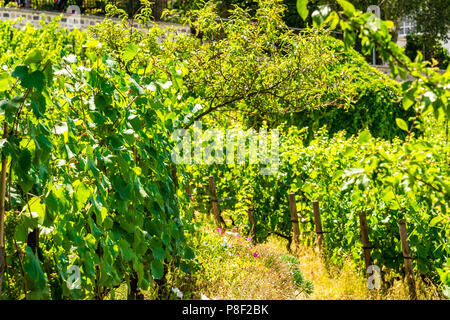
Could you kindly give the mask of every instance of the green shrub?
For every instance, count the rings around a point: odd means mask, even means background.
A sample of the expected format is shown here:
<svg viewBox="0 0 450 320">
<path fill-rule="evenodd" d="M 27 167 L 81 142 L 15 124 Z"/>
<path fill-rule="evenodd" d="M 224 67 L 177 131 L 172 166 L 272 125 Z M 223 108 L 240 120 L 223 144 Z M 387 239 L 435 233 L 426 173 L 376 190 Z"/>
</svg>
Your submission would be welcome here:
<svg viewBox="0 0 450 320">
<path fill-rule="evenodd" d="M 406 37 L 407 40 L 405 49 L 405 53 L 411 60 L 415 59 L 417 55 L 417 51 L 421 51 L 424 56 L 424 59 L 430 61 L 434 59 L 438 62 L 437 66 L 441 69 L 446 69 L 450 61 L 450 57 L 448 51 L 444 48 L 443 48 L 441 43 L 435 39 L 431 39 L 422 35 L 417 35 L 411 34 Z"/>
<path fill-rule="evenodd" d="M 388 139 L 396 137 L 403 137 L 407 134 L 395 125 L 395 118 L 401 118 L 406 119 L 414 114 L 412 110 L 408 112 L 401 107 L 400 85 L 376 69 L 370 66 L 360 54 L 351 48 L 345 51 L 343 41 L 333 38 L 324 36 L 323 45 L 325 50 L 331 50 L 338 58 L 329 68 L 329 77 L 339 77 L 342 73 L 348 76 L 344 83 L 351 88 L 348 94 L 352 102 L 347 104 L 335 102 L 318 109 L 309 108 L 295 114 L 290 120 L 292 125 L 309 128 L 310 136 L 319 129 L 325 126 L 331 135 L 344 129 L 350 135 L 356 134 L 361 128 L 368 128 L 373 136 Z"/>
</svg>

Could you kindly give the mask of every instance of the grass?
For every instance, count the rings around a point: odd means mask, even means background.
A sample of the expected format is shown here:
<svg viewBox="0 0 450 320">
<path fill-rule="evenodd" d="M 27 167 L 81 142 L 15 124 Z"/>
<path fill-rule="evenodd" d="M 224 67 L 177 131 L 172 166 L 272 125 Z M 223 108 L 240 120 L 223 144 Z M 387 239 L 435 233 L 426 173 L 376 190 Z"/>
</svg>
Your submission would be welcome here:
<svg viewBox="0 0 450 320">
<path fill-rule="evenodd" d="M 187 292 L 190 299 L 227 299 L 262 300 L 271 299 L 275 300 L 298 299 L 305 299 L 308 295 L 301 285 L 295 282 L 294 274 L 291 265 L 282 259 L 280 253 L 268 246 L 258 245 L 254 247 L 248 239 L 231 234 L 220 234 L 216 232 L 204 232 L 196 249 L 199 268 L 190 276 L 179 277 L 172 275 L 175 285 L 183 292 Z M 296 270 L 298 276 L 300 270 Z"/>
<path fill-rule="evenodd" d="M 260 300 L 312 299 L 317 300 L 364 300 L 368 299 L 403 300 L 410 299 L 406 283 L 390 274 L 385 274 L 385 278 L 393 284 L 388 288 L 383 287 L 379 290 L 368 290 L 367 285 L 367 280 L 352 261 L 345 261 L 340 268 L 326 263 L 315 248 L 300 245 L 293 253 L 288 253 L 284 241 L 277 238 L 269 238 L 268 242 L 254 246 L 241 237 L 231 234 L 220 234 L 216 232 L 204 231 L 198 241 L 196 250 L 199 267 L 192 275 L 171 274 L 171 281 L 184 295 L 183 299 L 216 299 L 233 300 L 237 299 Z M 439 299 L 438 290 L 431 285 L 425 283 L 420 279 L 416 279 L 418 299 Z"/>
<path fill-rule="evenodd" d="M 379 290 L 369 290 L 367 286 L 367 279 L 362 273 L 358 271 L 359 268 L 350 260 L 346 260 L 341 267 L 334 266 L 327 263 L 323 259 L 316 248 L 301 245 L 295 250 L 295 254 L 300 264 L 301 270 L 305 278 L 312 282 L 314 286 L 314 292 L 307 298 L 317 300 L 409 300 L 409 293 L 407 285 L 401 279 L 397 279 L 393 274 L 386 273 L 384 278 L 393 284 L 388 288 L 382 288 Z M 436 288 L 432 285 L 424 283 L 421 279 L 416 279 L 418 299 L 439 299 L 440 297 Z M 272 238 L 264 245 L 280 252 L 286 251 L 284 242 L 277 239 Z"/>
<path fill-rule="evenodd" d="M 167 299 L 183 299 L 187 300 L 208 299 L 231 300 L 395 300 L 408 300 L 409 296 L 407 285 L 393 274 L 385 273 L 385 277 L 391 284 L 388 288 L 383 286 L 380 290 L 368 290 L 366 278 L 355 263 L 348 259 L 339 268 L 324 261 L 316 248 L 303 245 L 299 245 L 294 252 L 287 252 L 285 241 L 272 236 L 266 243 L 254 245 L 250 240 L 240 235 L 236 231 L 227 233 L 204 229 L 195 238 L 196 266 L 191 274 L 187 274 L 177 270 L 170 270 L 167 277 Z M 441 299 L 437 288 L 430 284 L 425 283 L 420 279 L 416 279 L 418 299 Z M 123 285 L 116 290 L 115 299 L 126 299 L 127 287 Z M 144 292 L 145 299 L 157 299 L 155 289 Z"/>
</svg>

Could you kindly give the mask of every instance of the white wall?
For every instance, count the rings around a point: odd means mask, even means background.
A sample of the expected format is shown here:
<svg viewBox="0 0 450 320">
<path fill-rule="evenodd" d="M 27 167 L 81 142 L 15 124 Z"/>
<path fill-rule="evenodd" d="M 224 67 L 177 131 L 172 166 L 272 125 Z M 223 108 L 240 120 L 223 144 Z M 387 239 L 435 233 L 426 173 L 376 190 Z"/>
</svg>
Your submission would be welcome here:
<svg viewBox="0 0 450 320">
<path fill-rule="evenodd" d="M 13 20 L 19 17 L 23 18 L 22 22 L 15 25 L 20 28 L 22 28 L 29 22 L 38 29 L 40 26 L 39 21 L 42 15 L 44 17 L 44 21 L 48 22 L 60 15 L 64 15 L 59 22 L 61 27 L 64 27 L 72 31 L 75 27 L 81 30 L 85 30 L 88 26 L 93 25 L 102 21 L 103 17 L 83 15 L 78 15 L 66 14 L 28 9 L 0 8 L 0 20 Z M 178 32 L 186 33 L 190 33 L 190 28 L 184 25 L 160 22 L 156 22 L 158 26 L 164 28 L 171 28 Z M 110 18 L 114 21 L 120 22 L 119 20 L 114 18 Z M 133 26 L 138 27 L 136 23 Z"/>
</svg>

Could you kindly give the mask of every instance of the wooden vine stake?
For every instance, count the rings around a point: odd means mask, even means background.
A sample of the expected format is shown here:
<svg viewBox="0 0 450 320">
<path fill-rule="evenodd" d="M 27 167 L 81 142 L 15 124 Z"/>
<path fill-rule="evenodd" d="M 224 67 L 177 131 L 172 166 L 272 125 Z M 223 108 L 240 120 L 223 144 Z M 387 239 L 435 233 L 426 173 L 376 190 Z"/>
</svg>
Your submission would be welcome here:
<svg viewBox="0 0 450 320">
<path fill-rule="evenodd" d="M 213 209 L 215 221 L 217 227 L 226 227 L 225 221 L 223 219 L 220 214 L 220 210 L 218 204 L 218 200 L 216 194 L 216 190 L 215 186 L 214 177 L 213 176 L 209 176 L 209 185 L 211 197 L 211 201 Z"/>
<path fill-rule="evenodd" d="M 4 234 L 5 205 L 6 183 L 7 163 L 7 159 L 8 158 L 4 157 L 1 162 L 2 166 L 1 170 L 0 193 L 0 300 L 2 297 L 2 289 L 3 275 L 6 269 L 6 256 L 4 240 L 5 237 Z M 4 130 L 3 137 L 5 140 L 8 136 L 8 125 L 6 121 L 4 123 Z"/>
<path fill-rule="evenodd" d="M 321 220 L 319 207 L 319 203 L 317 200 L 313 200 L 312 203 L 313 206 L 314 220 L 316 232 L 316 235 L 320 252 L 323 252 L 323 233 Z"/>
<path fill-rule="evenodd" d="M 176 190 L 177 188 L 178 190 L 178 183 L 177 172 L 175 167 L 171 167 L 170 170 L 172 175 L 172 179 Z"/>
<path fill-rule="evenodd" d="M 409 244 L 407 238 L 406 221 L 403 219 L 399 219 L 398 223 L 403 255 L 405 267 L 405 271 L 409 290 L 410 298 L 415 301 L 417 298 L 415 282 L 412 265 Z"/>
<path fill-rule="evenodd" d="M 190 201 L 193 202 L 193 197 L 191 189 L 191 185 L 189 184 L 187 184 L 186 187 L 186 192 L 189 197 Z"/>
<path fill-rule="evenodd" d="M 254 207 L 252 204 L 252 200 L 250 197 L 246 197 L 245 199 L 247 206 L 248 204 L 248 209 L 247 213 L 250 225 L 250 232 L 252 239 L 252 243 L 255 244 L 256 244 L 257 240 L 256 233 L 256 223 L 254 215 Z"/>
<path fill-rule="evenodd" d="M 194 203 L 194 199 L 192 194 L 191 185 L 188 183 L 186 186 L 186 192 L 188 196 L 190 201 L 193 203 Z M 194 207 L 193 214 L 193 218 L 194 220 L 196 219 L 195 212 L 195 204 Z"/>
<path fill-rule="evenodd" d="M 365 211 L 364 213 L 363 211 L 359 213 L 360 227 L 361 235 L 361 239 L 363 246 L 364 258 L 366 270 L 368 270 L 369 266 L 372 265 L 372 260 L 370 250 L 371 249 L 369 241 L 368 233 L 368 229 Z"/>
<path fill-rule="evenodd" d="M 291 192 L 290 194 L 289 192 L 289 205 L 290 209 L 292 226 L 293 230 L 293 238 L 295 246 L 298 247 L 299 241 L 299 224 L 297 212 L 295 196 L 295 193 Z"/>
<path fill-rule="evenodd" d="M 256 235 L 256 223 L 254 217 L 254 208 L 252 207 L 251 206 L 248 210 L 248 217 L 250 224 L 251 228 L 250 233 L 252 237 L 253 241 L 251 242 L 256 243 L 257 240 Z"/>
</svg>

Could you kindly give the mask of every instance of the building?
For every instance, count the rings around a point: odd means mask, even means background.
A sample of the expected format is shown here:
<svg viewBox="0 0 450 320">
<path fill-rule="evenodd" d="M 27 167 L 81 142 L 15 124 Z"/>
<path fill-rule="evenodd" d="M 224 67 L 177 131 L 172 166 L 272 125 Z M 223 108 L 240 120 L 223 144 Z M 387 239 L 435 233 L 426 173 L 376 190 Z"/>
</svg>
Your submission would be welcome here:
<svg viewBox="0 0 450 320">
<path fill-rule="evenodd" d="M 407 46 L 406 45 L 406 39 L 408 34 L 414 34 L 416 29 L 416 25 L 414 20 L 410 18 L 406 17 L 401 20 L 398 36 L 397 43 L 397 44 L 403 47 Z M 450 54 L 450 40 L 446 40 L 448 41 L 442 42 L 443 49 L 444 47 Z M 449 34 L 449 39 L 450 37 L 450 32 Z"/>
</svg>

